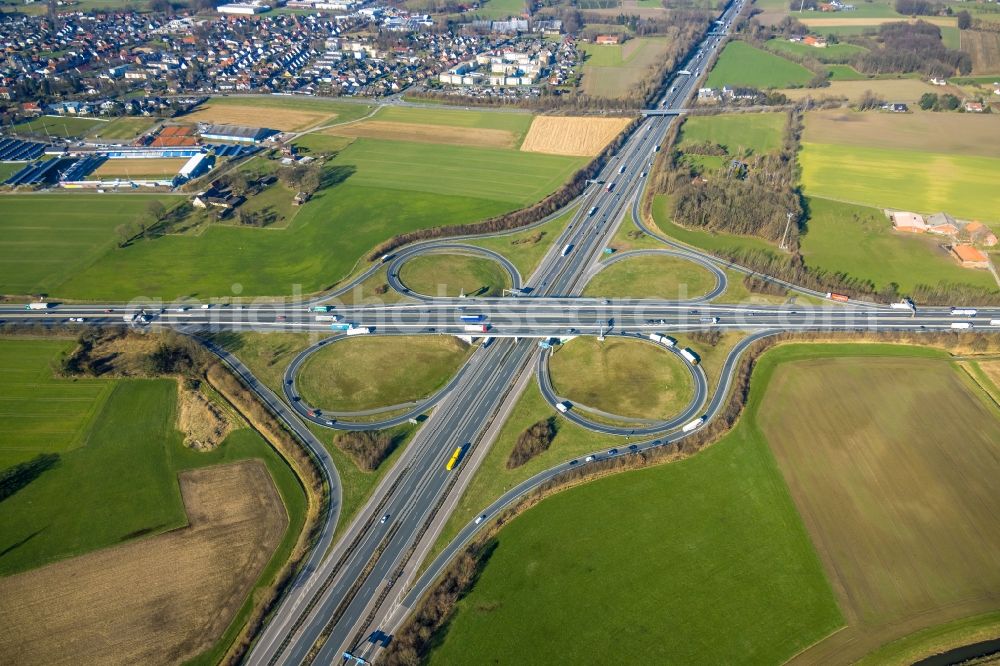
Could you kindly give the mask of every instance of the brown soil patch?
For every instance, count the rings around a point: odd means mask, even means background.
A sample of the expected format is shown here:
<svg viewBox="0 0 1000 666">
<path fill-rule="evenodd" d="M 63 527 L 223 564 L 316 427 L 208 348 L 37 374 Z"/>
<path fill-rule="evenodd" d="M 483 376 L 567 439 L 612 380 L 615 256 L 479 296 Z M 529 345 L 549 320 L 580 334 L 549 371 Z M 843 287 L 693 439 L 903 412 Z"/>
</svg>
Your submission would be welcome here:
<svg viewBox="0 0 1000 666">
<path fill-rule="evenodd" d="M 203 122 L 219 124 L 229 124 L 253 127 L 265 127 L 282 131 L 292 131 L 304 129 L 335 118 L 336 114 L 332 113 L 250 105 L 222 104 L 206 104 L 182 118 L 186 122 Z"/>
<path fill-rule="evenodd" d="M 629 118 L 608 118 L 549 116 L 539 116 L 534 119 L 521 147 L 522 151 L 578 156 L 595 156 L 631 122 Z"/>
<path fill-rule="evenodd" d="M 1000 390 L 1000 361 L 980 361 L 978 364 L 980 368 L 993 384 L 996 389 Z"/>
<path fill-rule="evenodd" d="M 388 121 L 369 120 L 357 123 L 352 123 L 326 130 L 322 133 L 343 136 L 409 141 L 427 143 L 506 148 L 516 147 L 516 137 L 509 131 L 494 129 L 450 127 Z"/>
<path fill-rule="evenodd" d="M 224 412 L 199 391 L 186 389 L 179 384 L 177 428 L 185 434 L 184 444 L 197 450 L 205 451 L 214 449 L 224 440 L 231 430 L 231 423 Z"/>
<path fill-rule="evenodd" d="M 961 48 L 970 54 L 973 65 L 972 74 L 989 74 L 1000 73 L 1000 33 L 983 31 L 963 30 L 961 34 Z"/>
<path fill-rule="evenodd" d="M 109 160 L 100 165 L 91 175 L 99 177 L 120 176 L 153 175 L 172 176 L 178 173 L 188 159 L 165 159 L 119 159 Z"/>
<path fill-rule="evenodd" d="M 846 144 L 870 147 L 895 148 L 949 154 L 1000 157 L 1000 122 L 988 115 L 923 112 L 899 114 L 856 112 L 839 109 L 807 113 L 803 138 L 805 142 Z"/>
<path fill-rule="evenodd" d="M 173 532 L 102 550 L 0 580 L 0 650 L 9 664 L 161 664 L 186 662 L 214 645 L 230 623 L 277 546 L 288 524 L 287 515 L 265 465 L 256 460 L 183 472 L 178 478 L 190 525 Z"/>
</svg>

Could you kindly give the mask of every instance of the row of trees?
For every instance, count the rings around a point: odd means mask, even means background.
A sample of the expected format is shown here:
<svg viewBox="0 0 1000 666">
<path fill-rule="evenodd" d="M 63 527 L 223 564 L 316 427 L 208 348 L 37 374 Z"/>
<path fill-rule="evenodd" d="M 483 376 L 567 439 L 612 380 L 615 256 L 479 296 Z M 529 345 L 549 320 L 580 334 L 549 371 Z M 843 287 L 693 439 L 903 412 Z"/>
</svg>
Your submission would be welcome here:
<svg viewBox="0 0 1000 666">
<path fill-rule="evenodd" d="M 350 431 L 338 434 L 334 439 L 334 445 L 351 456 L 361 469 L 372 472 L 394 449 L 399 442 L 399 437 L 386 430 Z"/>
<path fill-rule="evenodd" d="M 515 469 L 548 449 L 557 432 L 555 421 L 554 417 L 548 417 L 533 424 L 520 434 L 508 458 L 506 465 L 507 469 Z"/>
<path fill-rule="evenodd" d="M 947 48 L 942 41 L 939 27 L 923 21 L 913 23 L 901 22 L 886 23 L 879 27 L 877 39 L 869 41 L 870 50 L 857 55 L 851 64 L 859 71 L 868 74 L 920 72 L 929 76 L 951 76 L 957 72 L 964 75 L 972 71 L 971 57 L 966 52 Z"/>
</svg>

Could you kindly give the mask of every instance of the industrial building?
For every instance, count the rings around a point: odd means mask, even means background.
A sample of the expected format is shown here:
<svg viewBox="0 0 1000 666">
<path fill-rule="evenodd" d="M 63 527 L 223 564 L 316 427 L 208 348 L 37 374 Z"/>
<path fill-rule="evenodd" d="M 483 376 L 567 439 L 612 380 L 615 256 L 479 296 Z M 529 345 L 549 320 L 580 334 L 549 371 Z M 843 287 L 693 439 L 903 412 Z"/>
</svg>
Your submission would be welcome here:
<svg viewBox="0 0 1000 666">
<path fill-rule="evenodd" d="M 275 130 L 266 128 L 256 128 L 230 125 L 208 124 L 199 126 L 199 133 L 202 139 L 206 139 L 257 144 L 279 132 Z"/>
</svg>

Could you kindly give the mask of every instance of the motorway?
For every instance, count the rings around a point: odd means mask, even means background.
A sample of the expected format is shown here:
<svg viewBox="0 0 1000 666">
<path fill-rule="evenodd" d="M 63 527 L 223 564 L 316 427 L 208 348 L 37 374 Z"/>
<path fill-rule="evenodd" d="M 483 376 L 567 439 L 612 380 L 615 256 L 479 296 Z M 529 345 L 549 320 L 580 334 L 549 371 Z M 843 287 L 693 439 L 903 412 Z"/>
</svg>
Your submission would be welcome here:
<svg viewBox="0 0 1000 666">
<path fill-rule="evenodd" d="M 662 446 L 684 436 L 677 428 L 696 417 L 712 418 L 720 409 L 742 352 L 755 340 L 784 331 L 949 331 L 956 322 L 999 331 L 1000 308 L 982 308 L 975 318 L 953 316 L 949 308 L 920 308 L 914 312 L 861 302 L 823 305 L 743 306 L 708 302 L 726 290 L 726 269 L 751 272 L 662 237 L 645 228 L 638 214 L 639 197 L 654 156 L 676 116 L 653 115 L 645 117 L 583 195 L 536 225 L 575 209 L 575 213 L 532 275 L 525 280 L 504 256 L 453 239 L 415 243 L 372 265 L 337 290 L 291 303 L 214 304 L 139 302 L 124 304 L 63 304 L 44 310 L 0 306 L 0 320 L 65 325 L 122 325 L 124 317 L 133 325 L 170 328 L 194 334 L 209 331 L 296 331 L 326 335 L 295 357 L 285 373 L 281 398 L 263 386 L 235 357 L 205 341 L 295 433 L 318 463 L 332 492 L 318 541 L 308 561 L 252 646 L 247 664 L 338 663 L 346 650 L 368 661 L 378 654 L 379 644 L 365 639 L 376 629 L 391 635 L 450 559 L 475 534 L 479 522 L 468 524 L 419 579 L 415 575 L 421 555 L 442 527 L 460 483 L 472 476 L 493 431 L 517 398 L 524 374 L 535 372 L 544 396 L 552 404 L 560 400 L 548 381 L 547 354 L 538 348 L 539 338 L 569 338 L 580 335 L 636 337 L 711 329 L 749 332 L 724 360 L 719 386 L 710 397 L 702 368 L 687 364 L 696 388 L 694 398 L 677 419 L 621 427 L 598 423 L 572 410 L 563 416 L 603 433 L 649 437 L 617 452 L 593 452 L 596 459 Z M 331 331 L 329 317 L 373 330 L 369 335 L 465 335 L 461 315 L 483 315 L 489 326 L 488 336 L 446 387 L 423 401 L 359 413 L 324 413 L 303 402 L 296 389 L 296 376 L 308 355 L 348 337 Z M 665 250 L 624 253 L 616 261 L 651 252 L 692 260 L 710 270 L 717 281 L 709 294 L 686 300 L 599 299 L 579 297 L 588 280 L 610 262 L 600 263 L 604 248 L 630 212 L 633 224 L 665 244 Z M 330 456 L 303 421 L 330 428 L 365 430 L 398 424 L 431 413 L 335 545 L 332 538 L 339 518 L 340 484 Z M 470 254 L 498 261 L 521 296 L 504 298 L 442 298 L 414 293 L 398 277 L 405 262 L 428 251 Z M 697 46 L 682 67 L 695 75 L 674 76 L 657 108 L 666 112 L 683 110 L 707 64 L 720 49 L 743 0 L 736 0 L 723 12 L 720 25 Z M 405 303 L 348 306 L 336 300 L 385 267 L 390 287 L 409 297 Z M 526 493 L 569 469 L 590 463 L 576 459 L 541 472 L 483 509 L 487 519 Z M 817 297 L 824 295 L 762 275 L 796 293 Z M 463 452 L 457 470 L 448 472 L 444 465 L 458 448 Z M 359 424 L 350 417 L 392 414 L 379 421 Z M 320 303 L 331 306 L 330 314 L 312 311 Z M 144 309 L 147 321 L 132 319 Z"/>
</svg>

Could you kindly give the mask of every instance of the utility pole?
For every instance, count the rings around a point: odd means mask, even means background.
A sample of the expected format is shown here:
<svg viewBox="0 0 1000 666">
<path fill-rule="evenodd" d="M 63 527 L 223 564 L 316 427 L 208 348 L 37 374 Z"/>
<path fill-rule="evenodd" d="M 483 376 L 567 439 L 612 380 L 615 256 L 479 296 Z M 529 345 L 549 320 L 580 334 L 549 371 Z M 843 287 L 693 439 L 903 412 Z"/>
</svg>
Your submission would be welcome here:
<svg viewBox="0 0 1000 666">
<path fill-rule="evenodd" d="M 787 212 L 787 218 L 786 225 L 781 243 L 780 242 L 779 248 L 783 250 L 787 250 L 787 238 L 789 231 L 791 221 L 793 216 L 793 212 Z"/>
</svg>

